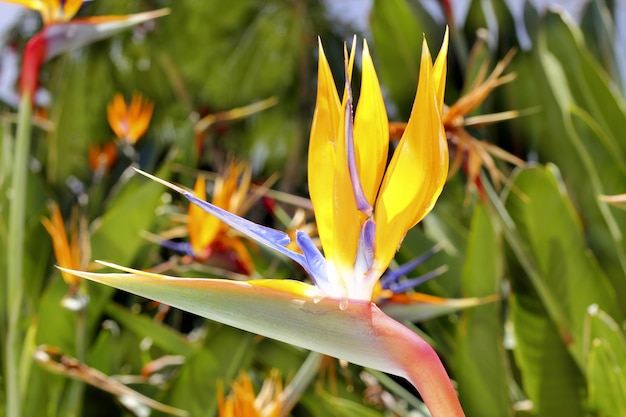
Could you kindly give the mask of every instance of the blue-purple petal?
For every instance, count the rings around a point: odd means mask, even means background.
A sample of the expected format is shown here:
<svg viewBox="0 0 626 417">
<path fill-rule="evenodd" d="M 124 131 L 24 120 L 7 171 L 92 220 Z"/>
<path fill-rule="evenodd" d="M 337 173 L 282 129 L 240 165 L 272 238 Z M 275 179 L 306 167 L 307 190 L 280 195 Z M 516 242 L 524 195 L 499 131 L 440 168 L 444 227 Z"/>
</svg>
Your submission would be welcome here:
<svg viewBox="0 0 626 417">
<path fill-rule="evenodd" d="M 356 203 L 357 209 L 362 212 L 367 216 L 371 216 L 373 208 L 366 198 L 361 184 L 356 162 L 356 157 L 354 137 L 352 111 L 353 109 L 353 103 L 347 68 L 347 62 L 346 64 L 346 94 L 348 94 L 344 117 L 344 130 L 347 149 L 348 165 L 353 191 Z"/>
<path fill-rule="evenodd" d="M 325 259 L 308 234 L 301 231 L 296 231 L 296 242 L 302 251 L 307 264 L 304 268 L 309 274 L 318 288 L 325 292 L 330 292 L 326 261 Z"/>
<path fill-rule="evenodd" d="M 189 242 L 179 242 L 168 240 L 162 240 L 158 242 L 162 246 L 168 249 L 173 250 L 177 252 L 184 253 L 191 256 L 195 256 L 193 250 Z"/>
<path fill-rule="evenodd" d="M 397 284 L 400 278 L 408 274 L 423 263 L 433 255 L 441 250 L 441 245 L 435 245 L 435 246 L 421 255 L 406 263 L 392 270 L 388 270 L 381 278 L 381 286 L 385 289 L 391 289 L 391 286 Z M 414 287 L 415 285 L 410 286 Z"/>
<path fill-rule="evenodd" d="M 401 282 L 397 282 L 385 283 L 384 285 L 382 280 L 380 285 L 385 289 L 392 291 L 394 293 L 403 293 L 409 290 L 419 286 L 428 281 L 440 275 L 449 269 L 444 265 L 418 277 L 410 279 Z"/>
<path fill-rule="evenodd" d="M 297 253 L 285 247 L 292 241 L 286 233 L 264 226 L 255 223 L 231 213 L 199 198 L 189 192 L 183 192 L 183 194 L 189 201 L 198 206 L 208 213 L 213 215 L 229 226 L 237 230 L 246 236 L 273 249 L 295 261 L 306 269 L 307 263 L 303 255 Z"/>
<path fill-rule="evenodd" d="M 373 219 L 369 217 L 362 226 L 361 229 L 355 262 L 355 270 L 363 272 L 370 270 L 374 262 L 375 250 L 375 241 L 376 225 Z"/>
</svg>

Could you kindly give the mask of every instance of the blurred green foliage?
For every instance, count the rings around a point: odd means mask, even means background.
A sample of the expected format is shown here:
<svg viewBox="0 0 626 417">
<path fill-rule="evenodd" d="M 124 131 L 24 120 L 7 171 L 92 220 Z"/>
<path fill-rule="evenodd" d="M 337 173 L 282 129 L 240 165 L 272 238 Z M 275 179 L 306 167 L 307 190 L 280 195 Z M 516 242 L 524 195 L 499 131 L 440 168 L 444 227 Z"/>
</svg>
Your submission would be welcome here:
<svg viewBox="0 0 626 417">
<path fill-rule="evenodd" d="M 626 414 L 626 337 L 624 330 L 626 287 L 626 213 L 599 198 L 626 192 L 626 106 L 620 73 L 625 71 L 619 52 L 613 3 L 590 2 L 578 24 L 565 13 L 538 11 L 526 2 L 522 20 L 514 18 L 502 2 L 472 1 L 466 18 L 452 17 L 443 2 L 431 2 L 439 11 L 434 18 L 419 0 L 373 0 L 366 33 L 360 33 L 326 3 L 302 0 L 162 1 L 95 1 L 85 4 L 80 15 L 123 14 L 170 6 L 172 14 L 53 60 L 44 66 L 40 80 L 52 99 L 38 114 L 52 123 L 34 125 L 29 179 L 24 269 L 25 300 L 19 325 L 24 341 L 21 363 L 23 416 L 131 416 L 133 412 L 112 395 L 42 368 L 31 360 L 37 345 L 51 345 L 107 375 L 137 375 L 159 358 L 183 358 L 130 385 L 142 394 L 200 417 L 217 415 L 216 381 L 231 382 L 242 368 L 251 374 L 256 388 L 274 367 L 288 380 L 294 376 L 309 353 L 174 310 L 157 320 L 158 309 L 145 300 L 88 282 L 80 286 L 89 303 L 82 313 L 61 306 L 69 288 L 55 268 L 51 242 L 40 220 L 49 214 L 47 204 L 56 200 L 68 220 L 73 206 L 89 225 L 89 260 L 101 259 L 139 268 L 159 268 L 183 276 L 226 276 L 215 264 L 191 262 L 153 242 L 146 232 L 158 235 L 174 225 L 173 216 L 186 212 L 186 206 L 166 193 L 162 186 L 132 175 L 131 165 L 190 187 L 199 170 L 221 172 L 229 158 L 251 161 L 255 185 L 278 172 L 277 189 L 289 194 L 269 194 L 254 204 L 247 216 L 283 230 L 289 222 L 306 191 L 306 147 L 315 94 L 317 36 L 321 38 L 337 80 L 342 80 L 342 42 L 353 34 L 368 37 L 393 120 L 406 121 L 414 96 L 423 33 L 434 51 L 438 49 L 447 22 L 452 31 L 446 104 L 450 105 L 470 91 L 482 65 L 492 66 L 512 48 L 518 50 L 507 72 L 516 72 L 516 79 L 496 90 L 468 117 L 518 109 L 521 117 L 493 125 L 467 128 L 474 137 L 488 141 L 530 163 L 517 169 L 499 160 L 496 164 L 507 179 L 496 181 L 483 172 L 476 183 L 467 184 L 463 171 L 451 177 L 433 212 L 407 236 L 397 258 L 399 264 L 440 243 L 444 250 L 427 261 L 418 273 L 447 264 L 448 271 L 418 290 L 446 298 L 497 296 L 497 301 L 409 326 L 429 340 L 443 359 L 468 416 L 587 416 L 618 417 Z M 312 371 L 292 416 L 328 416 L 427 415 L 410 386 L 372 371 L 373 383 L 358 367 L 330 360 Z M 105 108 L 115 93 L 139 92 L 156 104 L 148 133 L 134 146 L 135 154 L 120 153 L 111 171 L 98 176 L 89 165 L 89 148 L 112 139 Z M 15 109 L 3 104 L 0 126 L 0 243 L 6 248 Z M 254 277 L 304 277 L 301 270 L 253 245 L 247 245 L 255 261 Z M 277 97 L 278 105 L 240 120 L 219 121 L 200 133 L 193 128 L 200 118 L 270 98 Z M 7 299 L 0 300 L 2 338 L 7 326 Z M 530 43 L 518 41 L 522 21 L 530 34 Z M 23 45 L 22 31 L 15 29 L 10 40 Z M 0 271 L 6 271 L 6 250 L 0 251 Z M 451 154 L 468 150 L 451 142 Z M 4 415 L 4 395 L 0 395 L 0 416 Z M 466 185 L 472 192 L 469 202 L 465 198 Z M 1 274 L 3 295 L 8 284 Z"/>
</svg>

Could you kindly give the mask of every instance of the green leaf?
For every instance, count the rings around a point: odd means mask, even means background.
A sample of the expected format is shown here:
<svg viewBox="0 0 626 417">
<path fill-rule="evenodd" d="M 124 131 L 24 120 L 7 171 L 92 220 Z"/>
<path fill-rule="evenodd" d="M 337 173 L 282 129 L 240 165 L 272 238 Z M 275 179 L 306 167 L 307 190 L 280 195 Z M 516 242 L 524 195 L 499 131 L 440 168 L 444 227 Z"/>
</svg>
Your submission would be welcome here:
<svg viewBox="0 0 626 417">
<path fill-rule="evenodd" d="M 586 325 L 588 385 L 589 393 L 589 405 L 603 416 L 614 417 L 626 415 L 626 339 L 623 329 L 608 315 L 594 305 L 589 308 Z"/>
<path fill-rule="evenodd" d="M 616 27 L 611 12 L 605 0 L 599 0 L 589 3 L 580 25 L 585 37 L 585 42 L 589 44 L 590 52 L 594 54 L 597 62 L 602 64 L 610 76 L 613 82 L 623 89 L 620 72 L 620 66 L 618 54 L 619 42 L 616 31 Z"/>
<path fill-rule="evenodd" d="M 124 186 L 122 190 L 110 204 L 104 215 L 97 222 L 91 238 L 92 255 L 94 259 L 104 259 L 127 264 L 131 263 L 141 246 L 147 241 L 142 237 L 141 232 L 148 230 L 153 221 L 153 216 L 146 213 L 152 213 L 161 202 L 161 197 L 163 193 L 163 188 L 152 182 L 148 182 L 141 177 L 133 176 Z M 169 174 L 161 171 L 160 176 Z"/>
<path fill-rule="evenodd" d="M 375 0 L 371 14 L 371 28 L 374 44 L 373 52 L 377 63 L 377 70 L 382 81 L 400 112 L 406 120 L 411 110 L 417 87 L 422 42 L 424 35 L 424 27 L 418 20 L 406 1 L 407 0 Z M 431 51 L 437 51 L 440 44 L 440 39 L 432 37 L 428 39 Z M 443 29 L 440 37 L 443 38 Z"/>
<path fill-rule="evenodd" d="M 180 42 L 178 36 L 163 37 L 160 45 L 165 54 L 169 54 L 186 82 L 189 90 L 210 106 L 218 105 L 220 110 L 247 104 L 254 100 L 263 99 L 286 90 L 294 81 L 300 53 L 300 41 L 305 23 L 310 16 L 302 13 L 295 3 L 280 1 L 257 2 L 253 0 L 243 0 L 228 4 L 221 2 L 198 2 L 191 0 L 178 1 L 170 16 L 162 22 L 165 33 L 177 34 L 182 26 L 194 36 L 185 37 L 185 42 Z M 206 16 L 220 16 L 208 24 Z"/>
<path fill-rule="evenodd" d="M 131 330 L 141 337 L 148 337 L 152 339 L 153 343 L 166 351 L 170 354 L 175 354 L 184 356 L 188 356 L 195 350 L 193 345 L 186 340 L 183 335 L 168 327 L 161 323 L 155 321 L 144 315 L 133 314 L 132 312 L 115 303 L 108 303 L 105 309 L 106 314 L 123 326 Z"/>
<path fill-rule="evenodd" d="M 321 392 L 319 395 L 303 397 L 301 401 L 303 406 L 316 417 L 330 416 L 345 417 L 361 416 L 366 417 L 380 417 L 381 413 L 354 401 L 349 400 L 331 395 L 326 392 Z"/>
<path fill-rule="evenodd" d="M 467 416 L 498 417 L 512 414 L 509 398 L 507 360 L 503 345 L 503 328 L 500 303 L 492 303 L 463 311 L 457 331 L 457 340 L 454 358 L 455 378 L 458 384 L 459 396 Z M 502 251 L 500 243 L 487 209 L 484 205 L 477 205 L 474 210 L 463 273 L 463 287 L 467 296 L 484 297 L 498 293 L 500 287 Z"/>
<path fill-rule="evenodd" d="M 522 101 L 512 107 L 523 108 L 536 105 L 542 111 L 516 124 L 529 140 L 534 141 L 541 160 L 555 162 L 563 173 L 564 181 L 576 205 L 585 224 L 590 226 L 585 231 L 591 248 L 599 259 L 601 267 L 605 270 L 620 299 L 626 297 L 626 248 L 623 232 L 626 228 L 626 214 L 610 208 L 605 203 L 598 200 L 598 195 L 623 194 L 626 181 L 626 166 L 622 136 L 623 127 L 626 122 L 625 106 L 603 71 L 585 47 L 582 34 L 567 18 L 557 14 L 548 14 L 545 27 L 540 33 L 536 47 L 531 54 L 520 61 L 522 65 L 515 68 L 523 81 L 512 83 L 509 97 L 523 97 Z M 530 97 L 528 91 L 540 92 Z"/>
<path fill-rule="evenodd" d="M 524 391 L 532 402 L 535 417 L 568 416 L 586 416 L 583 404 L 585 397 L 585 381 L 582 373 L 559 336 L 558 328 L 551 319 L 535 291 L 530 286 L 524 287 L 522 282 L 514 286 L 514 294 L 510 299 L 510 308 L 516 343 L 513 353 L 520 371 Z"/>
<path fill-rule="evenodd" d="M 508 233 L 509 242 L 514 239 L 513 248 L 525 272 L 514 275 L 513 280 L 516 285 L 531 285 L 538 295 L 549 316 L 580 369 L 584 370 L 583 339 L 583 327 L 587 308 L 594 303 L 614 317 L 621 318 L 622 314 L 608 279 L 587 247 L 584 232 L 578 216 L 566 192 L 558 171 L 554 165 L 521 170 L 512 180 L 514 190 L 506 196 L 505 205 L 515 225 Z"/>
</svg>

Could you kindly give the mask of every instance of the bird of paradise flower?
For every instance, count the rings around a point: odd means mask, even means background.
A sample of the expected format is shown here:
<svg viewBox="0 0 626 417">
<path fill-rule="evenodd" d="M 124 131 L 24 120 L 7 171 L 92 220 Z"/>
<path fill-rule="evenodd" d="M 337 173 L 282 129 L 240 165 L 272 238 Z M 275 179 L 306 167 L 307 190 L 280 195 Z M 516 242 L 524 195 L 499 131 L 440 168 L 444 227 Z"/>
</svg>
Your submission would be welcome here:
<svg viewBox="0 0 626 417">
<path fill-rule="evenodd" d="M 102 16 L 72 19 L 83 4 L 83 0 L 1 0 L 8 3 L 14 3 L 39 12 L 42 18 L 44 26 L 42 30 L 30 39 L 24 52 L 20 83 L 22 95 L 26 94 L 30 97 L 36 91 L 38 84 L 39 70 L 43 62 L 70 50 L 108 37 L 122 30 L 152 19 L 163 16 L 169 13 L 169 9 L 163 9 L 137 14 L 113 16 Z"/>
<path fill-rule="evenodd" d="M 381 91 L 366 41 L 363 46 L 361 92 L 354 119 L 350 81 L 354 57 L 354 45 L 346 63 L 346 82 L 341 102 L 330 69 L 320 43 L 317 102 L 312 124 L 309 151 L 309 188 L 324 254 L 320 252 L 306 233 L 298 232 L 295 239 L 302 253 L 295 252 L 285 247 L 291 242 L 287 234 L 246 220 L 201 199 L 191 192 L 147 174 L 151 178 L 179 192 L 192 202 L 249 237 L 278 251 L 301 265 L 313 280 L 314 285 L 298 281 L 265 279 L 243 282 L 215 279 L 189 279 L 172 277 L 106 264 L 126 272 L 105 274 L 71 271 L 79 276 L 160 301 L 229 325 L 406 378 L 418 389 L 433 416 L 438 417 L 464 415 L 447 373 L 434 350 L 418 335 L 382 312 L 371 300 L 376 284 L 389 265 L 406 233 L 431 210 L 445 183 L 448 167 L 448 149 L 441 116 L 446 76 L 447 34 L 434 65 L 424 39 L 417 92 L 409 123 L 387 167 L 389 134 L 388 121 Z"/>
<path fill-rule="evenodd" d="M 225 254 L 233 262 L 229 270 L 248 275 L 254 270 L 253 260 L 246 245 L 241 241 L 241 236 L 226 224 L 196 205 L 190 203 L 187 219 L 187 231 L 189 238 L 189 242 L 176 242 L 169 240 L 159 240 L 160 245 L 184 253 L 200 263 Z M 231 161 L 223 174 L 215 179 L 212 202 L 215 206 L 242 217 L 250 206 L 248 197 L 251 181 L 251 168 L 247 163 Z M 194 194 L 202 200 L 206 200 L 206 181 L 204 176 L 198 176 L 194 186 Z"/>
<path fill-rule="evenodd" d="M 79 229 L 79 223 L 76 210 L 72 213 L 71 226 L 69 236 L 66 234 L 64 221 L 58 204 L 54 203 L 50 203 L 50 218 L 43 218 L 42 223 L 52 239 L 54 253 L 58 264 L 66 268 L 77 269 L 84 269 L 87 265 L 87 261 L 89 254 L 85 230 L 84 226 Z M 62 276 L 64 280 L 70 287 L 72 292 L 76 291 L 80 281 L 76 276 L 62 271 Z"/>
<path fill-rule="evenodd" d="M 130 104 L 128 106 L 122 94 L 116 93 L 107 107 L 107 118 L 111 128 L 114 132 L 116 136 L 126 144 L 133 145 L 144 135 L 148 127 L 153 113 L 154 105 L 151 101 L 144 99 L 141 94 L 137 93 L 133 94 Z"/>
</svg>

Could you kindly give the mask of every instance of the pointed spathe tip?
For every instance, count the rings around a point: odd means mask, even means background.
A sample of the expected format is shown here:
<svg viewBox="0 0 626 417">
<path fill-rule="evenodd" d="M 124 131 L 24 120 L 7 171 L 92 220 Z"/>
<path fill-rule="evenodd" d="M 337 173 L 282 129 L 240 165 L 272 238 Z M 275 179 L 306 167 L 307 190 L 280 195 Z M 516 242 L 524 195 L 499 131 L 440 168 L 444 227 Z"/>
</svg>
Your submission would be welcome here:
<svg viewBox="0 0 626 417">
<path fill-rule="evenodd" d="M 189 192 L 189 191 L 185 189 L 174 184 L 159 178 L 140 169 L 133 167 L 133 168 L 136 172 L 165 186 L 173 190 L 182 194 L 190 193 Z"/>
</svg>

